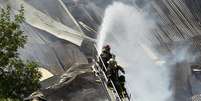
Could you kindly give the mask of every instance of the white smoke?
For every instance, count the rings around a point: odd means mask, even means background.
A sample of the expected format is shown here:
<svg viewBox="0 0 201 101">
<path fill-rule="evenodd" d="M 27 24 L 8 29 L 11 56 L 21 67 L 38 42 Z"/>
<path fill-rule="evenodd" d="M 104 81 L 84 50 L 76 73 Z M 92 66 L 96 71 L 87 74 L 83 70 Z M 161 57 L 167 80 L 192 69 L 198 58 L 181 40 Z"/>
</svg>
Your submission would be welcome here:
<svg viewBox="0 0 201 101">
<path fill-rule="evenodd" d="M 104 44 L 110 44 L 112 48 L 112 52 L 116 54 L 119 63 L 125 67 L 126 73 L 127 87 L 129 91 L 132 95 L 132 101 L 170 101 L 170 96 L 171 98 L 172 93 L 169 89 L 170 80 L 169 76 L 169 72 L 167 68 L 163 64 L 166 62 L 159 59 L 152 49 L 151 30 L 155 28 L 154 20 L 149 19 L 147 13 L 146 13 L 139 9 L 135 6 L 130 6 L 119 2 L 115 2 L 110 6 L 106 9 L 103 21 L 100 30 L 100 35 L 98 38 L 98 47 L 100 51 Z"/>
</svg>

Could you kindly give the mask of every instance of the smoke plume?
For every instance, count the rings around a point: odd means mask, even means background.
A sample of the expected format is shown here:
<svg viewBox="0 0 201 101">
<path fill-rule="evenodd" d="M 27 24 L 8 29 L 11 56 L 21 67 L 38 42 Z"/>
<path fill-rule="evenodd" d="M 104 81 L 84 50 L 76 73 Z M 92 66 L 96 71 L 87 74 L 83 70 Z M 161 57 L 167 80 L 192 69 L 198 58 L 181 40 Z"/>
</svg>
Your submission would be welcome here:
<svg viewBox="0 0 201 101">
<path fill-rule="evenodd" d="M 169 90 L 170 79 L 169 76 L 169 72 L 168 68 L 164 65 L 165 61 L 161 60 L 153 50 L 153 43 L 151 39 L 151 32 L 155 27 L 154 21 L 149 18 L 148 14 L 142 10 L 137 8 L 137 6 L 132 6 L 124 4 L 125 3 L 115 2 L 106 9 L 103 21 L 100 30 L 100 35 L 98 38 L 98 47 L 100 51 L 104 44 L 110 44 L 112 48 L 112 52 L 117 55 L 118 63 L 124 67 L 126 71 L 127 89 L 132 95 L 132 101 L 169 101 L 172 94 L 171 90 Z"/>
</svg>

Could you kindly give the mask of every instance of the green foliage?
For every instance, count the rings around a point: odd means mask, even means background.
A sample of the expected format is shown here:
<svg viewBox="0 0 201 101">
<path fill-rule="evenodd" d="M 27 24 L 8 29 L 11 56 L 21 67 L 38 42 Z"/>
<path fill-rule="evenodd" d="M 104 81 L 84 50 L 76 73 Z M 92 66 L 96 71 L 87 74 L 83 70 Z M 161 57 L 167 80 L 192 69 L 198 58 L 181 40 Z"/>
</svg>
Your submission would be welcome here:
<svg viewBox="0 0 201 101">
<path fill-rule="evenodd" d="M 26 43 L 27 37 L 22 33 L 24 32 L 20 29 L 20 25 L 24 20 L 24 10 L 23 6 L 19 11 L 19 13 L 14 16 L 11 16 L 10 11 L 10 7 L 7 7 L 7 9 L 2 9 L 0 15 L 0 100 L 4 98 L 5 98 L 5 101 L 9 101 L 9 100 L 8 98 L 16 99 L 20 99 L 26 96 L 39 88 L 39 80 L 41 76 L 41 75 L 38 71 L 38 67 L 37 63 L 33 62 L 28 62 L 24 63 L 19 57 L 17 51 L 19 48 L 23 48 L 25 43 Z M 11 100 L 10 101 L 14 101 L 15 100 Z"/>
<path fill-rule="evenodd" d="M 1 10 L 0 19 L 0 66 L 4 67 L 5 66 L 6 66 L 11 58 L 17 57 L 17 49 L 21 47 L 23 47 L 26 42 L 26 37 L 27 36 L 23 35 L 23 31 L 21 31 L 20 26 L 20 25 L 24 20 L 24 16 L 23 18 L 24 12 L 23 6 L 19 12 L 19 14 L 15 15 L 15 19 L 14 20 L 11 18 L 10 11 L 10 7 L 7 7 L 7 9 L 3 9 Z"/>
</svg>

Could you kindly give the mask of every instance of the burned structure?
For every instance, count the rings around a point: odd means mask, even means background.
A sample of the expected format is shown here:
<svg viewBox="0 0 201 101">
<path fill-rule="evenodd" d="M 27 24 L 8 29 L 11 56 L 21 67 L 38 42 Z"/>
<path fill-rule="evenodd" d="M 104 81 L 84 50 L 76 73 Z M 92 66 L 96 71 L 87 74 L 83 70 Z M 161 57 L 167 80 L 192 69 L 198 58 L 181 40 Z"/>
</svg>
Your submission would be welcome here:
<svg viewBox="0 0 201 101">
<path fill-rule="evenodd" d="M 20 49 L 21 58 L 33 60 L 39 62 L 42 68 L 46 69 L 48 71 L 53 75 L 40 82 L 42 86 L 41 90 L 47 98 L 48 101 L 58 101 L 62 100 L 73 101 L 97 101 L 112 100 L 112 99 L 103 83 L 97 83 L 98 77 L 94 75 L 93 68 L 93 61 L 96 57 L 97 51 L 94 45 L 97 35 L 98 29 L 104 16 L 104 11 L 108 5 L 115 1 L 121 1 L 127 4 L 137 3 L 140 9 L 147 3 L 146 0 L 138 0 L 134 1 L 130 0 L 0 0 L 0 8 L 6 7 L 7 4 L 11 5 L 12 12 L 15 13 L 22 3 L 25 8 L 25 15 L 26 21 L 22 26 L 24 32 L 28 37 L 28 42 L 24 49 Z M 186 49 L 188 59 L 178 63 L 170 68 L 173 70 L 172 75 L 171 87 L 175 90 L 173 96 L 176 101 L 191 101 L 191 99 L 201 99 L 200 96 L 195 96 L 201 94 L 201 89 L 199 66 L 194 68 L 192 65 L 201 65 L 200 61 L 201 49 L 200 51 L 201 39 L 201 24 L 200 11 L 201 1 L 197 0 L 149 0 L 151 15 L 161 20 L 157 21 L 157 29 L 153 30 L 155 41 L 159 43 L 156 47 L 160 53 L 165 55 L 169 54 L 173 56 L 178 54 L 173 51 L 180 46 L 180 50 Z"/>
</svg>

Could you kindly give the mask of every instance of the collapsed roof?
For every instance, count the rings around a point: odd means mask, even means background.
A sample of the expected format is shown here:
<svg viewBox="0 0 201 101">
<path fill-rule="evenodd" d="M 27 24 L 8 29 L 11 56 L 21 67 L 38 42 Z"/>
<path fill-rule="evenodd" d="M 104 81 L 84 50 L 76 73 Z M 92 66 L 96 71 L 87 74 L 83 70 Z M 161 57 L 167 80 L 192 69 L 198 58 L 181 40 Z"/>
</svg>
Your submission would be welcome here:
<svg viewBox="0 0 201 101">
<path fill-rule="evenodd" d="M 0 8 L 4 7 L 8 4 L 10 4 L 14 14 L 18 8 L 19 9 L 20 5 L 23 4 L 25 8 L 25 12 L 26 22 L 22 24 L 22 28 L 24 32 L 28 37 L 28 42 L 24 49 L 20 49 L 19 51 L 21 54 L 21 58 L 33 60 L 39 62 L 41 66 L 45 68 L 53 74 L 54 76 L 50 79 L 46 79 L 49 85 L 53 85 L 61 79 L 60 76 L 75 66 L 81 67 L 84 64 L 88 64 L 88 58 L 93 56 L 94 50 L 92 47 L 93 44 L 87 39 L 91 39 L 96 38 L 96 33 L 93 31 L 86 30 L 82 24 L 83 23 L 96 31 L 97 31 L 102 19 L 103 15 L 104 9 L 115 0 L 0 0 Z M 155 39 L 159 41 L 160 45 L 166 49 L 172 45 L 163 44 L 165 43 L 171 44 L 179 41 L 194 40 L 195 47 L 200 47 L 200 39 L 196 36 L 200 36 L 200 7 L 201 2 L 198 0 L 190 1 L 192 0 L 155 0 L 158 2 L 151 3 L 151 9 L 156 12 L 152 14 L 154 14 L 161 19 L 163 23 L 158 23 L 158 29 L 154 30 Z M 66 89 L 68 94 L 64 95 L 59 95 L 55 96 L 54 101 L 64 98 L 72 99 L 72 101 L 81 100 L 85 101 L 86 100 L 83 94 L 91 88 L 94 94 L 90 93 L 87 98 L 93 97 L 96 98 L 98 93 L 102 86 L 94 82 L 90 82 L 91 79 L 95 80 L 90 73 L 85 73 L 72 76 L 75 77 L 74 82 L 69 83 L 70 86 L 63 85 L 55 88 L 59 89 L 58 92 L 66 92 L 62 89 Z M 189 85 L 187 81 L 182 79 L 175 82 L 178 88 L 176 94 L 178 99 L 182 100 L 187 98 L 187 96 L 191 96 L 189 93 L 185 94 L 181 94 L 181 92 L 190 92 L 192 89 L 184 89 L 181 87 L 188 87 Z M 56 91 L 56 89 L 52 89 L 44 90 L 46 94 L 53 97 L 54 96 L 52 92 Z M 86 80 L 85 84 L 86 83 L 90 83 L 88 87 L 83 87 L 83 85 L 74 85 L 79 84 L 82 80 Z M 178 74 L 177 78 L 182 78 L 182 76 L 189 76 L 184 74 Z M 102 100 L 107 98 L 105 94 L 101 93 L 102 95 Z M 121 1 L 133 1 L 131 0 L 118 0 Z M 77 86 L 82 89 L 76 89 Z M 184 83 L 180 86 L 180 82 Z M 46 89 L 46 82 L 44 85 Z M 53 83 L 50 83 L 51 79 Z M 80 91 L 83 93 L 78 93 Z M 51 92 L 49 94 L 46 92 Z M 68 87 L 72 86 L 72 88 Z"/>
</svg>

